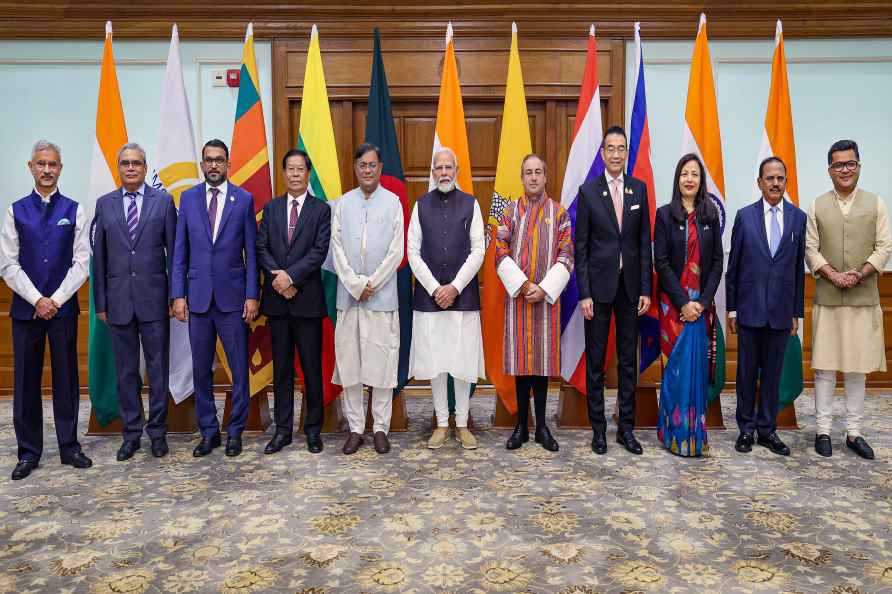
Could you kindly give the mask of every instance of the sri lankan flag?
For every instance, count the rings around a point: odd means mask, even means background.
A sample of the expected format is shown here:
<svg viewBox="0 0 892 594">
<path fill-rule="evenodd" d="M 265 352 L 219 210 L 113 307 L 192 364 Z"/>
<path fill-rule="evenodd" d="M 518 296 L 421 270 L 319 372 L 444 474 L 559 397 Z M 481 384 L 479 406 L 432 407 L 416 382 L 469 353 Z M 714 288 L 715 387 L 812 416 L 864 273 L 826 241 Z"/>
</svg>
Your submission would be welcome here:
<svg viewBox="0 0 892 594">
<path fill-rule="evenodd" d="M 249 23 L 245 38 L 233 134 L 230 152 L 231 168 L 230 181 L 252 193 L 255 213 L 259 219 L 263 208 L 272 198 L 272 189 L 264 118 L 260 92 L 260 84 L 255 57 L 253 35 L 253 25 Z M 273 376 L 272 355 L 269 329 L 265 316 L 259 316 L 250 326 L 248 350 L 249 354 L 250 394 L 254 395 L 271 383 Z M 217 352 L 231 380 L 231 371 L 226 363 L 222 347 L 218 342 Z"/>
<path fill-rule="evenodd" d="M 304 79 L 297 147 L 307 152 L 313 164 L 309 182 L 310 193 L 318 199 L 325 201 L 335 200 L 342 195 L 334 134 L 323 68 L 317 26 L 313 24 Z M 340 393 L 341 387 L 331 382 L 334 369 L 334 326 L 336 318 L 336 300 L 337 278 L 326 262 L 322 272 L 323 286 L 329 315 L 323 322 L 323 355 L 324 403 L 328 406 Z"/>
</svg>

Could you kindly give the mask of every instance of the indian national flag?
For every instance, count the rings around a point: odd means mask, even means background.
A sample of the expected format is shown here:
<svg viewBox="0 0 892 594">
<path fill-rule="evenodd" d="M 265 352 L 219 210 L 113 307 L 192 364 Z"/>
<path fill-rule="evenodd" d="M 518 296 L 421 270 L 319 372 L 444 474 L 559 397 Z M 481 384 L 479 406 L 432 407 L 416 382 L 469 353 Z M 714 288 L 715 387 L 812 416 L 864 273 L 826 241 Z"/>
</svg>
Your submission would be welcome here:
<svg viewBox="0 0 892 594">
<path fill-rule="evenodd" d="M 172 195 L 178 209 L 182 192 L 200 182 L 192 123 L 184 83 L 177 25 L 173 25 L 161 102 L 158 132 L 157 151 L 151 182 L 154 187 L 162 189 Z M 169 389 L 175 402 L 179 403 L 186 399 L 194 390 L 191 351 L 187 323 L 170 318 Z"/>
<path fill-rule="evenodd" d="M 777 20 L 775 46 L 773 52 L 770 89 L 758 162 L 770 156 L 777 156 L 785 163 L 787 180 L 785 197 L 795 205 L 799 206 L 798 180 L 790 94 L 781 21 Z M 786 348 L 780 386 L 780 408 L 790 405 L 803 392 L 802 353 L 801 336 L 797 334 L 790 337 Z M 754 199 L 758 199 L 762 194 L 756 185 L 753 194 Z M 800 324 L 799 333 L 803 330 Z"/>
<path fill-rule="evenodd" d="M 726 225 L 725 190 L 722 150 L 715 87 L 708 43 L 705 13 L 701 15 L 692 59 L 685 113 L 685 125 L 682 146 L 682 154 L 693 153 L 699 156 L 705 167 L 707 190 L 719 212 L 722 235 Z M 715 380 L 710 389 L 710 402 L 721 393 L 725 379 L 725 344 L 723 330 L 725 319 L 725 298 L 724 279 L 722 279 L 715 297 L 717 316 L 721 323 L 716 325 L 717 338 Z"/>
<path fill-rule="evenodd" d="M 313 165 L 309 182 L 310 191 L 318 200 L 331 201 L 338 199 L 342 194 L 334 133 L 322 62 L 318 30 L 315 23 L 312 28 L 303 87 L 298 138 L 298 147 L 309 155 Z M 340 393 L 341 387 L 331 382 L 335 365 L 334 346 L 334 326 L 336 319 L 336 300 L 337 278 L 328 261 L 322 272 L 323 284 L 329 316 L 323 322 L 323 354 L 324 404 L 329 405 Z"/>
<path fill-rule="evenodd" d="M 93 148 L 86 209 L 87 218 L 92 222 L 95 212 L 96 201 L 103 195 L 121 186 L 117 164 L 118 151 L 128 140 L 112 47 L 112 25 L 110 20 L 107 24 L 101 69 L 96 117 L 96 133 Z M 108 327 L 96 317 L 93 296 L 91 290 L 89 303 L 88 382 L 93 413 L 100 425 L 106 425 L 118 417 L 118 407 L 116 391 L 116 376 L 112 343 Z M 94 230 L 91 225 L 91 248 Z"/>
<path fill-rule="evenodd" d="M 517 39 L 517 26 L 512 22 L 512 39 L 510 52 L 494 191 L 487 223 L 487 247 L 483 267 L 483 280 L 481 312 L 484 347 L 487 374 L 508 413 L 515 414 L 517 410 L 514 379 L 503 372 L 505 289 L 496 272 L 494 239 L 499 220 L 510 201 L 516 201 L 523 193 L 520 171 L 522 159 L 532 151 L 530 132 Z"/>
</svg>

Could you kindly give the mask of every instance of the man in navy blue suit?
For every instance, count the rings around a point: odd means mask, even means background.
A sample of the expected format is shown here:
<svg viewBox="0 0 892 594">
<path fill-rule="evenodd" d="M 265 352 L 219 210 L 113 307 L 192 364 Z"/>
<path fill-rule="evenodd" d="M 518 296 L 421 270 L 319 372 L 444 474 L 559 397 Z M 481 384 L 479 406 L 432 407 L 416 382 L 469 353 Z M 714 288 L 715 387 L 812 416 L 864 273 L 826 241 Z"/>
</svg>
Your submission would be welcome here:
<svg viewBox="0 0 892 594">
<path fill-rule="evenodd" d="M 169 335 L 171 306 L 168 276 L 171 267 L 175 241 L 177 214 L 171 195 L 145 184 L 147 170 L 146 155 L 140 144 L 128 143 L 118 152 L 118 168 L 123 186 L 99 198 L 96 205 L 92 287 L 97 318 L 108 324 L 114 347 L 119 412 L 123 425 L 123 443 L 116 455 L 118 462 L 130 459 L 140 447 L 144 424 L 151 441 L 152 456 L 161 457 L 167 454 L 166 431 L 169 373 Z M 145 424 L 141 398 L 140 343 L 142 344 L 150 385 L 148 422 Z"/>
<path fill-rule="evenodd" d="M 735 445 L 736 450 L 743 453 L 750 452 L 757 432 L 757 443 L 780 455 L 789 455 L 790 451 L 776 433 L 780 379 L 786 345 L 790 335 L 797 333 L 799 320 L 804 315 L 804 266 L 806 214 L 784 198 L 786 186 L 786 169 L 782 159 L 768 156 L 760 165 L 757 183 L 763 195 L 758 201 L 738 211 L 733 225 L 730 254 L 726 276 L 727 306 L 730 332 L 738 334 L 737 401 L 736 417 L 740 433 Z M 759 381 L 759 405 L 756 413 L 756 385 Z"/>
<path fill-rule="evenodd" d="M 221 341 L 232 376 L 232 411 L 227 429 L 228 438 L 225 452 L 227 456 L 238 456 L 242 449 L 241 435 L 245 426 L 249 401 L 248 324 L 257 317 L 259 293 L 257 268 L 255 255 L 256 223 L 252 195 L 246 191 L 228 182 L 229 150 L 222 141 L 215 139 L 206 143 L 202 150 L 201 168 L 206 181 L 185 191 L 181 197 L 174 255 L 172 289 L 174 315 L 180 320 L 189 322 L 198 423 L 203 438 L 192 454 L 197 457 L 205 456 L 221 444 L 220 430 L 213 393 L 212 369 L 217 338 Z"/>
</svg>

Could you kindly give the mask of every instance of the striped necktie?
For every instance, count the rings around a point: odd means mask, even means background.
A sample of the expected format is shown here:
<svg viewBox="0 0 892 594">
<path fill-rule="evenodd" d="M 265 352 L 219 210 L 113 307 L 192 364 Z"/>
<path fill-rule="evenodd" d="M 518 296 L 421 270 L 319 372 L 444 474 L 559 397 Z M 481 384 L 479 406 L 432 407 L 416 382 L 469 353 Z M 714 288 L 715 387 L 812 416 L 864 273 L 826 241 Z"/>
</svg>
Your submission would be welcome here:
<svg viewBox="0 0 892 594">
<path fill-rule="evenodd" d="M 130 199 L 127 211 L 127 223 L 129 235 L 132 244 L 135 241 L 138 224 L 138 212 L 136 203 L 137 193 L 133 192 L 128 192 L 124 195 Z"/>
</svg>

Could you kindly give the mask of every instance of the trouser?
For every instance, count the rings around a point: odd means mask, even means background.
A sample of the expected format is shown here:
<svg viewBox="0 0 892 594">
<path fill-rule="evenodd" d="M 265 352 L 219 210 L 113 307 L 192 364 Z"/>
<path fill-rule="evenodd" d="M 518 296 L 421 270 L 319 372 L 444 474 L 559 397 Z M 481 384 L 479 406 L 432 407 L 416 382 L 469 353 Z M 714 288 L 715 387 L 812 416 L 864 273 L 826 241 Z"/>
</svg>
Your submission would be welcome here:
<svg viewBox="0 0 892 594">
<path fill-rule="evenodd" d="M 348 421 L 351 432 L 362 435 L 365 431 L 366 409 L 363 396 L 363 384 L 344 387 L 341 398 L 343 411 Z M 391 420 L 392 408 L 393 388 L 372 387 L 371 391 L 370 404 L 372 411 L 374 433 L 381 432 L 388 434 Z"/>
<path fill-rule="evenodd" d="M 168 405 L 170 322 L 168 318 L 142 323 L 134 317 L 126 324 L 108 324 L 115 352 L 115 366 L 117 377 L 118 406 L 123 428 L 124 440 L 140 440 L 144 426 L 147 434 L 153 439 L 165 436 Z M 140 344 L 142 344 L 150 386 L 148 422 L 145 422 L 141 396 L 142 378 L 140 371 Z"/>
<path fill-rule="evenodd" d="M 836 375 L 836 370 L 815 370 L 814 382 L 817 428 L 817 433 L 830 435 L 832 424 Z M 849 437 L 854 438 L 861 435 L 860 430 L 864 407 L 866 374 L 850 372 L 844 374 L 844 379 L 846 406 L 846 430 Z"/>
<path fill-rule="evenodd" d="M 527 375 L 515 377 L 517 409 L 518 411 L 518 425 L 525 427 L 528 425 L 529 404 L 530 398 L 530 390 L 534 395 L 534 402 L 536 429 L 544 427 L 546 423 L 545 416 L 548 382 L 548 377 L 542 376 Z"/>
<path fill-rule="evenodd" d="M 438 427 L 448 427 L 449 414 L 448 391 L 448 373 L 442 373 L 431 379 L 431 386 Z M 455 421 L 456 427 L 467 427 L 469 412 L 469 404 L 471 387 L 470 383 L 453 377 L 455 404 Z"/>
<path fill-rule="evenodd" d="M 738 362 L 736 380 L 737 403 L 736 418 L 740 432 L 765 437 L 776 431 L 776 421 L 779 405 L 779 389 L 785 349 L 789 339 L 790 330 L 774 329 L 768 326 L 754 327 L 738 323 Z M 759 387 L 758 413 L 756 409 L 756 388 L 757 380 Z"/>
<path fill-rule="evenodd" d="M 12 328 L 14 363 L 14 388 L 13 419 L 18 448 L 18 459 L 40 461 L 43 447 L 43 428 L 41 383 L 46 342 L 49 338 L 53 389 L 52 396 L 54 423 L 61 457 L 81 449 L 76 437 L 77 431 L 79 400 L 79 388 L 77 350 L 77 316 L 67 316 L 50 319 L 12 320 Z"/>
<path fill-rule="evenodd" d="M 304 416 L 304 432 L 309 437 L 319 435 L 323 424 L 324 404 L 322 361 L 322 318 L 307 318 L 285 315 L 268 318 L 273 356 L 274 384 L 274 413 L 276 433 L 291 436 L 294 428 L 294 381 L 295 371 L 294 360 L 295 346 L 298 353 L 303 376 L 307 407 Z"/>
</svg>

